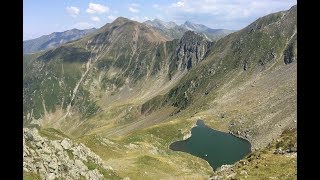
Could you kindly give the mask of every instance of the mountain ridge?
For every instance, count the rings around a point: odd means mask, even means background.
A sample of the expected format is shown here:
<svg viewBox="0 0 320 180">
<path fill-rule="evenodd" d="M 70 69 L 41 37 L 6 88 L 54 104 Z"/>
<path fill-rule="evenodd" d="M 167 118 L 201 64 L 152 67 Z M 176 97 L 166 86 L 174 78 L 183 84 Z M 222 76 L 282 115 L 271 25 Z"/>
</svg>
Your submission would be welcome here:
<svg viewBox="0 0 320 180">
<path fill-rule="evenodd" d="M 213 29 L 201 24 L 196 24 L 189 21 L 187 21 L 181 25 L 177 25 L 177 24 L 171 21 L 172 22 L 166 22 L 159 19 L 155 19 L 153 20 L 148 20 L 144 22 L 143 23 L 155 28 L 157 30 L 161 33 L 172 39 L 177 39 L 181 38 L 183 34 L 187 31 L 194 31 L 202 34 L 210 41 L 214 41 L 227 35 L 233 32 L 234 32 L 234 30 L 220 29 Z"/>
<path fill-rule="evenodd" d="M 61 32 L 54 32 L 48 35 L 44 35 L 37 38 L 23 41 L 23 52 L 26 53 L 33 53 L 39 51 L 45 50 L 51 48 L 53 48 L 70 41 L 76 40 L 88 34 L 92 33 L 97 29 L 95 28 L 81 30 L 74 28 L 72 29 Z"/>
</svg>

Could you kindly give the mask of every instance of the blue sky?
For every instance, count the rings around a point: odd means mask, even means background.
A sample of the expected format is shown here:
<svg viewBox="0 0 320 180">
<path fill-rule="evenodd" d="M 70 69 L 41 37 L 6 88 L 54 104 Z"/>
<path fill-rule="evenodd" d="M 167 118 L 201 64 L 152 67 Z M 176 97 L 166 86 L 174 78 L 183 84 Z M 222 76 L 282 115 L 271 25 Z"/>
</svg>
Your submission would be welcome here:
<svg viewBox="0 0 320 180">
<path fill-rule="evenodd" d="M 295 0 L 160 0 L 70 0 L 23 0 L 23 40 L 35 38 L 55 32 L 63 31 L 74 28 L 82 29 L 94 27 L 98 28 L 120 16 L 141 22 L 157 18 L 166 21 L 172 21 L 181 24 L 188 20 L 195 23 L 200 23 L 212 28 L 220 28 L 238 30 L 245 27 L 258 18 L 270 13 L 288 9 L 298 2 Z"/>
</svg>

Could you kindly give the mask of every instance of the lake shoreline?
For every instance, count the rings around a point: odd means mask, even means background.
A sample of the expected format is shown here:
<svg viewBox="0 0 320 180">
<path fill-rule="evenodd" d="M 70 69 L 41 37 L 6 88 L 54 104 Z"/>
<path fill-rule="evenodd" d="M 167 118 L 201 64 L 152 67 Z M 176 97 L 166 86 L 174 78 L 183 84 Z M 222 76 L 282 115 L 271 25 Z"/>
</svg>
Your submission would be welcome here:
<svg viewBox="0 0 320 180">
<path fill-rule="evenodd" d="M 200 158 L 204 160 L 209 164 L 213 171 L 215 171 L 223 165 L 231 165 L 244 158 L 249 154 L 252 153 L 252 147 L 251 143 L 248 139 L 238 136 L 231 132 L 225 132 L 216 130 L 206 125 L 203 120 L 199 119 L 183 136 L 182 140 L 177 140 L 171 143 L 168 148 L 174 151 L 184 152 Z"/>
</svg>

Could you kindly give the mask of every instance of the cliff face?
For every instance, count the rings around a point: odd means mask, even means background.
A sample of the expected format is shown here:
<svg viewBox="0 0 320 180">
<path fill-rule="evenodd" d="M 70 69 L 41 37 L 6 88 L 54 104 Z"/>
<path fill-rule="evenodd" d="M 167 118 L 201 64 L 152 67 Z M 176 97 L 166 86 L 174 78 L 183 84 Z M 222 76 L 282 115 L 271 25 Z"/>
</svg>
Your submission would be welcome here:
<svg viewBox="0 0 320 180">
<path fill-rule="evenodd" d="M 202 36 L 192 31 L 187 31 L 180 40 L 179 43 L 177 50 L 177 61 L 176 66 L 178 66 L 177 69 L 182 70 L 186 69 L 190 70 L 193 66 L 196 66 L 199 62 L 203 60 L 210 47 L 213 43 L 212 43 L 208 41 Z"/>
</svg>

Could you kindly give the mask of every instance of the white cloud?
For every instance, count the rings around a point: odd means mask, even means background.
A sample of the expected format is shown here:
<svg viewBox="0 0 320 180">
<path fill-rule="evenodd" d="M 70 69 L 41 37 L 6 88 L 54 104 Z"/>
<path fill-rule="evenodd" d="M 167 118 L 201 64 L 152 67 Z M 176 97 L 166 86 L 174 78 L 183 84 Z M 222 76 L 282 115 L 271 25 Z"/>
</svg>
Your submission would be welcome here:
<svg viewBox="0 0 320 180">
<path fill-rule="evenodd" d="M 199 0 L 195 1 L 189 0 L 181 0 L 170 5 L 171 11 L 174 10 L 182 12 L 197 13 L 206 13 L 214 15 L 220 15 L 224 17 L 231 18 L 247 17 L 251 15 L 264 15 L 268 13 L 277 11 L 282 10 L 290 4 L 292 5 L 296 4 L 296 0 L 240 0 L 242 1 L 235 0 L 231 0 L 231 2 L 227 2 L 224 0 Z"/>
<path fill-rule="evenodd" d="M 109 11 L 109 7 L 108 6 L 104 6 L 100 4 L 89 3 L 89 7 L 87 8 L 86 12 L 90 14 L 96 14 L 94 13 L 101 14 L 105 13 Z"/>
<path fill-rule="evenodd" d="M 186 2 L 180 1 L 176 2 L 178 3 L 174 3 L 173 2 L 172 7 L 183 7 L 185 3 Z"/>
<path fill-rule="evenodd" d="M 142 22 L 149 20 L 150 20 L 150 18 L 146 16 L 134 16 L 130 18 L 130 19 L 135 21 Z"/>
<path fill-rule="evenodd" d="M 109 15 L 107 18 L 112 21 L 116 19 L 116 17 L 112 15 Z"/>
<path fill-rule="evenodd" d="M 100 18 L 96 16 L 92 17 L 91 16 L 91 20 L 96 22 L 100 22 Z"/>
<path fill-rule="evenodd" d="M 170 4 L 164 11 L 165 14 L 171 18 L 181 23 L 187 20 L 195 21 L 196 22 L 210 25 L 214 25 L 219 28 L 231 28 L 241 28 L 248 24 L 254 20 L 260 17 L 271 13 L 289 9 L 293 5 L 297 4 L 297 0 L 229 0 L 228 2 L 224 0 L 196 0 L 198 1 L 190 0 L 177 0 Z"/>
<path fill-rule="evenodd" d="M 76 17 L 80 12 L 79 8 L 72 6 L 70 7 L 66 7 L 66 9 L 67 13 L 73 17 Z"/>
<path fill-rule="evenodd" d="M 93 24 L 86 22 L 79 22 L 75 24 L 72 26 L 72 28 L 83 29 L 93 28 L 94 27 Z"/>
<path fill-rule="evenodd" d="M 133 8 L 134 7 L 129 7 L 129 11 L 133 13 L 135 13 L 139 12 L 139 9 Z"/>
</svg>

